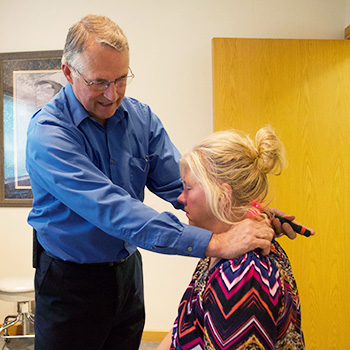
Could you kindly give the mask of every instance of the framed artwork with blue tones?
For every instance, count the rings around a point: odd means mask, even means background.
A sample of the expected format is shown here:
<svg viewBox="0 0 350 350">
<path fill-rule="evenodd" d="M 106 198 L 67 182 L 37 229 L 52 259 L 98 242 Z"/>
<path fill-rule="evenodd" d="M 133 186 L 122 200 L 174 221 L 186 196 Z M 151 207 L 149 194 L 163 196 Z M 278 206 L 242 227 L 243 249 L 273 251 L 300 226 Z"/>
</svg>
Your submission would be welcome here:
<svg viewBox="0 0 350 350">
<path fill-rule="evenodd" d="M 31 206 L 33 197 L 31 189 L 29 176 L 26 170 L 25 163 L 26 134 L 30 118 L 60 90 L 66 84 L 66 80 L 61 70 L 61 64 L 62 50 L 55 51 L 22 52 L 14 53 L 0 53 L 0 119 L 0 155 L 1 159 L 0 166 L 0 206 L 20 206 L 24 207 Z"/>
</svg>

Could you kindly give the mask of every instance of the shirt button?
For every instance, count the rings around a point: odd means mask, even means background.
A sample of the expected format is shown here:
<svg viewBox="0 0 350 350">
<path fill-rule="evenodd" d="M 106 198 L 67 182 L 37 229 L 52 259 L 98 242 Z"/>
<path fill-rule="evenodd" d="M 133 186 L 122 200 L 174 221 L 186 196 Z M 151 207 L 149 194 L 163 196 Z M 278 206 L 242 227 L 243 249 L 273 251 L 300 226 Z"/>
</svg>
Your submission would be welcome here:
<svg viewBox="0 0 350 350">
<path fill-rule="evenodd" d="M 112 158 L 111 161 L 112 165 L 114 162 L 114 160 Z"/>
<path fill-rule="evenodd" d="M 152 250 L 156 249 L 152 246 L 149 248 Z"/>
<path fill-rule="evenodd" d="M 192 250 L 194 249 L 190 246 L 186 249 L 190 252 L 194 251 Z"/>
</svg>

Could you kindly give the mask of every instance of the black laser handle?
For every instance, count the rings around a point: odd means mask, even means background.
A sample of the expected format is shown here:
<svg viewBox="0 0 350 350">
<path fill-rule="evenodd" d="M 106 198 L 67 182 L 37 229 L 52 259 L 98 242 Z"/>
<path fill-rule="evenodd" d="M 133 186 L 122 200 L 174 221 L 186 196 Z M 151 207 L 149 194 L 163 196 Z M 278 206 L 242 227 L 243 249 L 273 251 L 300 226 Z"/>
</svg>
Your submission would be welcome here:
<svg viewBox="0 0 350 350">
<path fill-rule="evenodd" d="M 279 219 L 281 223 L 281 224 L 286 223 L 287 223 L 292 227 L 294 231 L 301 235 L 308 237 L 312 236 L 311 235 L 311 232 L 303 226 L 297 224 L 276 214 L 273 214 L 275 218 Z"/>
</svg>

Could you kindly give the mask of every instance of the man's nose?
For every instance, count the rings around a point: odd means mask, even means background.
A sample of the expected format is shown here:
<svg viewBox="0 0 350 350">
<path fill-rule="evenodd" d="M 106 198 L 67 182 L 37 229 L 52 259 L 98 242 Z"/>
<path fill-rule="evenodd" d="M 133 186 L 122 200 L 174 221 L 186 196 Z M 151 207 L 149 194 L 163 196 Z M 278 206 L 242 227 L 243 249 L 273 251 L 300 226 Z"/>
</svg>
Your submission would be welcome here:
<svg viewBox="0 0 350 350">
<path fill-rule="evenodd" d="M 104 96 L 111 101 L 115 101 L 119 98 L 120 94 L 118 90 L 118 88 L 117 84 L 114 83 L 116 82 L 111 82 L 107 89 L 104 92 Z"/>
</svg>

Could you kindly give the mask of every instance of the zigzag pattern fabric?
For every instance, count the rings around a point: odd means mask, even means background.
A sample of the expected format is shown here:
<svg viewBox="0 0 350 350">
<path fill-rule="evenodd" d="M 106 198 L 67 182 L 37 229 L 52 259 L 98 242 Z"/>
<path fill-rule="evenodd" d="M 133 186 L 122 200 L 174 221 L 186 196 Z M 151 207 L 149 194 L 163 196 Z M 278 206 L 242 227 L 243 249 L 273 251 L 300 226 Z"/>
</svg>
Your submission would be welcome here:
<svg viewBox="0 0 350 350">
<path fill-rule="evenodd" d="M 209 258 L 200 261 L 179 306 L 178 315 L 173 328 L 172 349 L 200 350 L 223 349 L 255 350 L 268 349 L 300 350 L 305 348 L 303 333 L 301 326 L 300 302 L 297 287 L 288 258 L 282 247 L 274 240 L 271 245 L 271 253 L 265 257 L 254 251 L 233 260 L 221 260 L 213 268 L 209 268 L 210 262 Z"/>
</svg>

